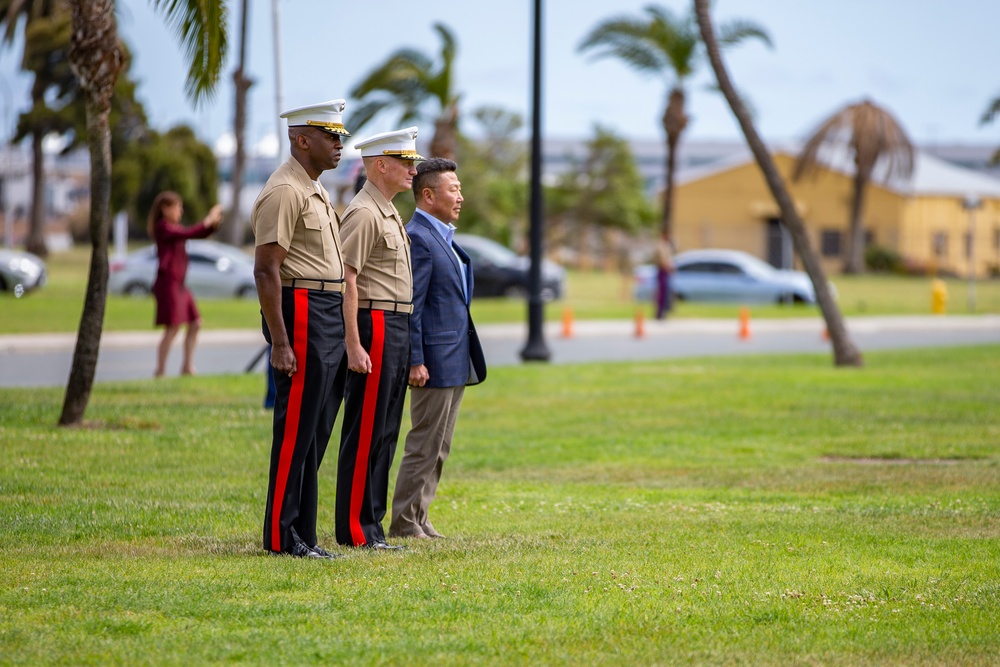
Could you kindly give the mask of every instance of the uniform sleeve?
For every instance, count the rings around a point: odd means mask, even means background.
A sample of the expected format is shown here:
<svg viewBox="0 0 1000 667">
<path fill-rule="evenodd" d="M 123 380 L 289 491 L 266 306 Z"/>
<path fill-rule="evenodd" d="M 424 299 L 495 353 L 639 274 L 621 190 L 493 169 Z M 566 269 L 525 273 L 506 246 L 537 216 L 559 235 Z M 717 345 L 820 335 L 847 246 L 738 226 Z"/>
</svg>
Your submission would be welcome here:
<svg viewBox="0 0 1000 667">
<path fill-rule="evenodd" d="M 340 232 L 343 249 L 344 263 L 359 272 L 363 269 L 371 253 L 379 239 L 379 228 L 378 223 L 373 212 L 365 207 L 356 207 L 347 211 L 341 224 Z"/>
<path fill-rule="evenodd" d="M 295 224 L 299 217 L 302 205 L 299 195 L 290 185 L 279 185 L 261 193 L 254 205 L 251 217 L 251 225 L 254 232 L 257 246 L 276 243 L 287 251 L 293 238 Z"/>
</svg>

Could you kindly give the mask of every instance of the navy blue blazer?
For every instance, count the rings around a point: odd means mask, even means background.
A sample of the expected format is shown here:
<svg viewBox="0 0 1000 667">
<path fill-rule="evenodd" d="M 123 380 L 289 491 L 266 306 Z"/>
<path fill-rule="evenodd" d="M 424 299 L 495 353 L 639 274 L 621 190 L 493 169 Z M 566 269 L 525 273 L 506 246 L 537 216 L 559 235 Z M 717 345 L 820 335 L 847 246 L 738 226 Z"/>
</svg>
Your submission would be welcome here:
<svg viewBox="0 0 1000 667">
<path fill-rule="evenodd" d="M 481 348 L 470 314 L 466 293 L 471 299 L 474 281 L 470 257 L 453 241 L 454 253 L 421 210 L 417 210 L 405 228 L 411 240 L 410 250 L 413 279 L 413 312 L 410 319 L 411 355 L 410 366 L 423 364 L 428 368 L 429 378 L 426 387 L 453 387 L 476 383 L 485 379 L 486 370 Z M 466 264 L 466 281 L 464 294 L 459 259 Z"/>
</svg>

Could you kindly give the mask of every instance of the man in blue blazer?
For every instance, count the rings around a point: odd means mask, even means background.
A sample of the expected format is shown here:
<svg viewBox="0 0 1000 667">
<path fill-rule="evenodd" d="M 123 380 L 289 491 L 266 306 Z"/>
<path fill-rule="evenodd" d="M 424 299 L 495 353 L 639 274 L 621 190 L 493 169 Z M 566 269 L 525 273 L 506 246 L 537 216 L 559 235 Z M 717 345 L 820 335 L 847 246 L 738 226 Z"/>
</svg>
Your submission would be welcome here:
<svg viewBox="0 0 1000 667">
<path fill-rule="evenodd" d="M 392 505 L 390 537 L 441 538 L 428 519 L 428 509 L 434 498 L 444 463 L 449 454 L 455 425 L 465 386 L 483 381 L 486 373 L 482 352 L 469 312 L 469 305 L 473 291 L 473 272 L 469 256 L 454 242 L 455 222 L 459 216 L 463 199 L 455 161 L 434 157 L 420 164 L 412 186 L 417 208 L 405 229 L 410 238 L 413 280 L 413 311 L 410 317 L 411 350 L 409 371 L 411 428 L 406 438 L 404 452 L 398 473 Z"/>
</svg>

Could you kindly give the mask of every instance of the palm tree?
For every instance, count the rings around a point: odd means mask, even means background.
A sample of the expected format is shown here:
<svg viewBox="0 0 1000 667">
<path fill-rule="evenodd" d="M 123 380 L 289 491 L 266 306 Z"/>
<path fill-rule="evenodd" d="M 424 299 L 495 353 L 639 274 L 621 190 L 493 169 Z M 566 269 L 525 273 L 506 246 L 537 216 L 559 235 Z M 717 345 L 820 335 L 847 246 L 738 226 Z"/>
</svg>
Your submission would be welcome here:
<svg viewBox="0 0 1000 667">
<path fill-rule="evenodd" d="M 457 40 L 445 25 L 436 22 L 433 27 L 440 37 L 442 44 L 438 61 L 427 55 L 411 48 L 402 48 L 391 54 L 386 61 L 371 71 L 349 94 L 363 104 L 351 116 L 351 131 L 357 131 L 383 110 L 396 107 L 401 111 L 400 125 L 424 116 L 426 104 L 432 100 L 437 103 L 438 111 L 434 121 L 435 129 L 430 146 L 430 156 L 454 159 L 457 150 L 459 113 L 458 106 L 460 95 L 454 90 L 453 67 L 457 51 Z"/>
<path fill-rule="evenodd" d="M 69 42 L 70 13 L 67 0 L 0 0 L 0 24 L 3 28 L 2 41 L 7 47 L 14 41 L 18 24 L 24 19 L 24 49 L 20 68 L 35 74 L 31 90 L 32 108 L 20 116 L 16 133 L 12 139 L 13 144 L 30 137 L 33 157 L 33 178 L 31 214 L 26 245 L 28 251 L 44 257 L 48 255 L 44 234 L 45 177 L 43 145 L 44 136 L 52 132 L 66 132 L 68 124 L 52 109 L 53 104 L 67 104 L 67 97 L 72 95 L 76 84 L 66 64 L 66 48 Z M 55 95 L 49 93 L 54 89 Z"/>
<path fill-rule="evenodd" d="M 90 189 L 91 193 L 90 226 L 92 253 L 84 306 L 59 425 L 79 425 L 82 421 L 93 383 L 102 332 L 107 293 L 111 182 L 111 135 L 109 123 L 111 99 L 119 73 L 123 66 L 124 54 L 117 32 L 114 13 L 115 0 L 72 0 L 72 32 L 69 62 L 85 98 L 88 143 L 91 159 Z M 169 22 L 175 25 L 190 62 L 186 92 L 197 102 L 211 93 L 219 79 L 226 49 L 226 5 L 218 0 L 150 0 L 152 5 L 163 12 Z"/>
<path fill-rule="evenodd" d="M 843 272 L 854 274 L 864 272 L 865 236 L 861 218 L 866 192 L 876 166 L 881 163 L 885 165 L 883 177 L 886 183 L 894 177 L 908 178 L 912 175 L 914 162 L 914 147 L 903 129 L 890 112 L 866 100 L 860 103 L 847 106 L 821 123 L 808 139 L 798 157 L 792 180 L 798 180 L 808 174 L 817 172 L 821 163 L 820 154 L 824 146 L 846 146 L 854 161 L 855 168 L 850 219 L 848 252 Z"/>
<path fill-rule="evenodd" d="M 231 177 L 231 206 L 228 216 L 228 240 L 232 245 L 239 246 L 243 244 L 246 227 L 241 210 L 241 201 L 245 167 L 245 143 L 246 111 L 249 90 L 254 81 L 246 75 L 246 55 L 248 24 L 248 0 L 241 0 L 241 19 L 239 39 L 239 61 L 233 75 L 235 94 L 234 125 L 235 151 L 233 158 Z"/>
<path fill-rule="evenodd" d="M 661 230 L 671 233 L 675 173 L 676 151 L 681 135 L 687 126 L 689 119 L 686 113 L 686 83 L 704 57 L 698 30 L 693 14 L 677 18 L 667 8 L 651 5 L 645 8 L 646 17 L 636 18 L 626 16 L 610 19 L 597 25 L 578 46 L 579 51 L 596 51 L 595 58 L 614 56 L 640 72 L 665 77 L 669 90 L 662 125 L 666 135 L 666 179 L 661 224 Z M 749 21 L 738 20 L 720 27 L 719 43 L 724 46 L 734 45 L 748 38 L 756 38 L 771 46 L 770 38 L 764 29 Z"/>
<path fill-rule="evenodd" d="M 796 209 L 790 194 L 772 158 L 755 128 L 751 114 L 732 83 L 722 61 L 719 45 L 715 37 L 708 9 L 708 0 L 694 0 L 696 17 L 711 65 L 715 73 L 718 84 L 740 125 L 750 148 L 781 211 L 783 222 L 789 230 L 796 249 L 813 284 L 820 307 L 824 317 L 834 352 L 834 362 L 836 366 L 861 366 L 864 362 L 862 356 L 849 337 L 841 314 L 831 292 L 828 281 L 817 254 L 811 245 L 803 222 Z"/>
</svg>

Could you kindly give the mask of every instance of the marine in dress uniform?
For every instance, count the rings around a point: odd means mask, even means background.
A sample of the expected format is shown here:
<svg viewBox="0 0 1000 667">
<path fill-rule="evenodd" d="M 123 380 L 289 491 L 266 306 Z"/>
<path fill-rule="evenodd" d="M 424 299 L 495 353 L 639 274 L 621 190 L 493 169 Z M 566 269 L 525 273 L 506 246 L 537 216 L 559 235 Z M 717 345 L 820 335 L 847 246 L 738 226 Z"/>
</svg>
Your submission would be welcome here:
<svg viewBox="0 0 1000 667">
<path fill-rule="evenodd" d="M 348 365 L 343 426 L 338 463 L 336 514 L 336 537 L 339 544 L 377 549 L 401 548 L 386 544 L 382 523 L 387 511 L 388 477 L 398 439 L 409 369 L 409 316 L 412 311 L 412 273 L 408 239 L 401 217 L 391 201 L 396 194 L 409 190 L 416 172 L 413 162 L 424 159 L 415 152 L 416 127 L 379 134 L 358 143 L 368 180 L 345 210 L 341 230 L 344 247 L 346 286 L 344 309 Z"/>
<path fill-rule="evenodd" d="M 288 124 L 291 158 L 272 174 L 252 208 L 251 222 L 256 242 L 254 273 L 262 312 L 264 337 L 270 344 L 276 391 L 267 501 L 263 529 L 263 546 L 268 552 L 311 558 L 334 558 L 317 544 L 316 527 L 318 470 L 323 459 L 343 395 L 346 366 L 344 359 L 344 324 L 342 306 L 345 276 L 339 219 L 319 179 L 321 172 L 338 167 L 343 148 L 341 137 L 349 135 L 342 124 L 343 100 L 335 100 L 282 113 Z"/>
</svg>

